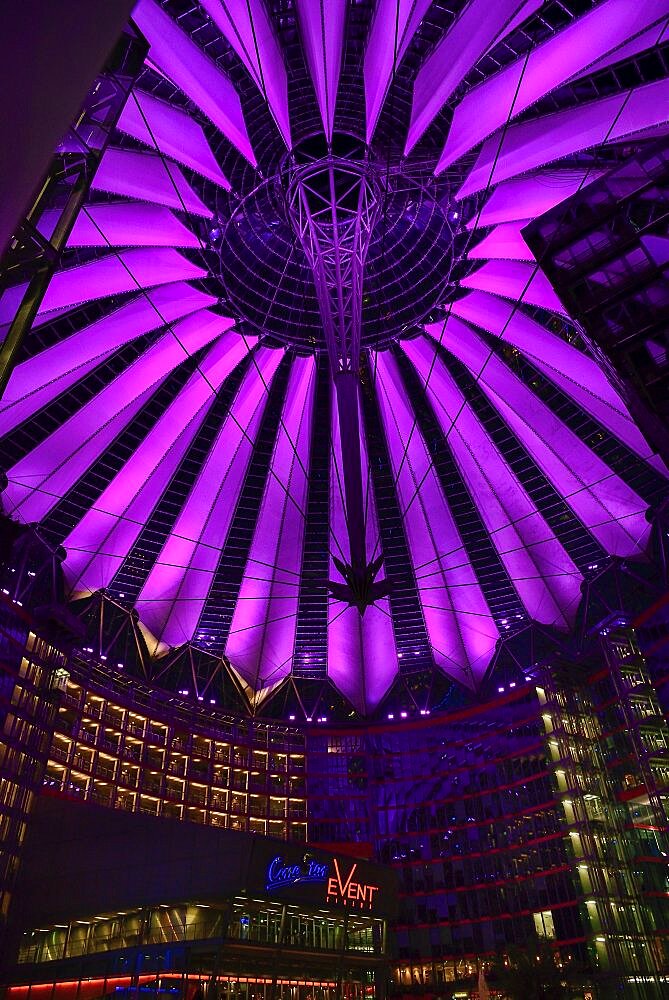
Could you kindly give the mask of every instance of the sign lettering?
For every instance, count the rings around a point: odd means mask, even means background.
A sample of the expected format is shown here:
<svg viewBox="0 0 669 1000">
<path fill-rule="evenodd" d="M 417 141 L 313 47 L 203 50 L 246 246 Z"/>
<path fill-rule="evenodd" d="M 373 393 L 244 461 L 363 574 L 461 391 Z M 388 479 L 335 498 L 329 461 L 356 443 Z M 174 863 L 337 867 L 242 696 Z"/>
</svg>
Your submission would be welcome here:
<svg viewBox="0 0 669 1000">
<path fill-rule="evenodd" d="M 287 862 L 278 854 L 269 863 L 266 874 L 266 891 L 272 891 L 289 886 L 310 883 L 326 883 L 326 902 L 346 906 L 352 909 L 372 909 L 379 886 L 359 881 L 355 876 L 359 865 L 355 861 L 347 872 L 343 871 L 336 858 L 333 859 L 334 875 L 330 875 L 330 864 L 318 861 L 308 855 L 304 856 L 301 862 Z"/>
<path fill-rule="evenodd" d="M 357 863 L 353 864 L 347 876 L 343 877 L 336 858 L 334 860 L 335 876 L 328 879 L 327 888 L 327 902 L 340 902 L 347 906 L 371 909 L 374 899 L 374 895 L 378 890 L 379 886 L 363 883 L 353 879 L 357 868 Z"/>
<path fill-rule="evenodd" d="M 275 857 L 268 866 L 266 878 L 266 890 L 270 890 L 290 885 L 302 883 L 325 882 L 328 876 L 328 865 L 314 860 L 305 854 L 302 862 L 297 864 L 289 864 L 284 862 L 280 855 Z"/>
</svg>

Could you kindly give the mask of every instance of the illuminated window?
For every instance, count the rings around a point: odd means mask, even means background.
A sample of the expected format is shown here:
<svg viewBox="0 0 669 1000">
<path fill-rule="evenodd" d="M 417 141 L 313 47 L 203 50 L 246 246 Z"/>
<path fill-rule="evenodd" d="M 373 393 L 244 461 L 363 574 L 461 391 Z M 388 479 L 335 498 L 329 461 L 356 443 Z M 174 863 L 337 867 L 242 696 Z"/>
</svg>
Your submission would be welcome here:
<svg viewBox="0 0 669 1000">
<path fill-rule="evenodd" d="M 556 935 L 552 912 L 549 910 L 537 912 L 533 914 L 536 933 L 541 937 L 555 939 Z"/>
</svg>

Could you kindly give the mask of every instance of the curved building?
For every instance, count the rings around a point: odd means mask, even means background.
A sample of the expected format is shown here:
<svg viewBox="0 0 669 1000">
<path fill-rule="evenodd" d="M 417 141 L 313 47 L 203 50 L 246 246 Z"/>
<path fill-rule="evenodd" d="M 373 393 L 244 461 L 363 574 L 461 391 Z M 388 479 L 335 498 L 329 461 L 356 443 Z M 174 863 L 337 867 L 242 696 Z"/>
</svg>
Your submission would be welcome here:
<svg viewBox="0 0 669 1000">
<path fill-rule="evenodd" d="M 45 171 L 37 141 L 21 145 L 21 186 L 8 174 L 6 200 L 14 206 L 31 177 L 34 193 L 3 251 L 0 296 L 0 421 L 3 714 L 0 809 L 8 855 L 1 883 L 10 997 L 23 1000 L 37 987 L 92 1000 L 117 992 L 317 1000 L 410 995 L 514 996 L 528 955 L 546 985 L 570 996 L 660 998 L 668 987 L 666 627 L 668 454 L 662 388 L 666 383 L 669 4 L 664 0 L 454 0 L 113 0 L 102 24 L 74 0 L 60 18 L 35 5 L 35 34 L 54 41 L 43 54 L 19 16 L 6 30 L 7 64 L 22 39 L 26 134 L 46 139 L 61 117 L 70 122 Z M 125 878 L 122 844 L 143 861 Z M 198 843 L 218 875 L 210 887 Z"/>
</svg>

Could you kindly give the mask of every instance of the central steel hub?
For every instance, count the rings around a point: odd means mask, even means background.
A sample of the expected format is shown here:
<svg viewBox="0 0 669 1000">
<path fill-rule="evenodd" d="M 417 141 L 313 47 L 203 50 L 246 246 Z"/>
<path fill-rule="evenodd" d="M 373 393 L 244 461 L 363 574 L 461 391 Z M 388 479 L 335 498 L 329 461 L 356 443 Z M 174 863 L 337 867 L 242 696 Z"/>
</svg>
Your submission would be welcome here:
<svg viewBox="0 0 669 1000">
<path fill-rule="evenodd" d="M 381 185 L 374 165 L 365 151 L 361 159 L 342 158 L 331 153 L 314 159 L 291 157 L 286 166 L 286 196 L 287 214 L 312 270 L 321 319 L 333 373 L 356 372 L 359 367 L 362 325 L 362 300 L 365 262 L 381 206 Z"/>
</svg>

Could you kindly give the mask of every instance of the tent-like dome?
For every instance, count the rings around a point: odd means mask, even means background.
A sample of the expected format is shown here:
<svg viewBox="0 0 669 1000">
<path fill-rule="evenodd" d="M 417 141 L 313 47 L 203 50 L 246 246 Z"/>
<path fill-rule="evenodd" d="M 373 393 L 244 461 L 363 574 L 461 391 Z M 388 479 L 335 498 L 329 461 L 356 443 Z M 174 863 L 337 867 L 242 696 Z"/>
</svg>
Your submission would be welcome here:
<svg viewBox="0 0 669 1000">
<path fill-rule="evenodd" d="M 667 30 L 667 0 L 457 1 L 447 4 L 425 0 L 139 0 L 133 18 L 150 45 L 146 65 L 121 114 L 81 211 L 0 409 L 1 455 L 9 479 L 3 502 L 12 517 L 35 523 L 67 552 L 63 568 L 72 598 L 103 590 L 136 611 L 154 655 L 187 643 L 223 657 L 251 691 L 269 692 L 287 678 L 327 678 L 361 712 L 374 711 L 399 675 L 435 670 L 473 692 L 482 684 L 500 638 L 531 622 L 566 632 L 573 624 L 585 575 L 609 557 L 642 558 L 648 541 L 647 509 L 666 491 L 666 473 L 585 345 L 522 237 L 528 222 L 589 184 L 635 144 L 666 130 L 669 78 L 639 69 Z M 0 298 L 0 322 L 8 322 L 20 288 Z"/>
</svg>

